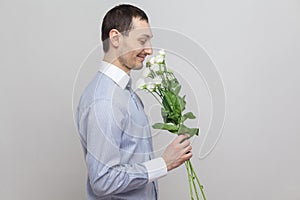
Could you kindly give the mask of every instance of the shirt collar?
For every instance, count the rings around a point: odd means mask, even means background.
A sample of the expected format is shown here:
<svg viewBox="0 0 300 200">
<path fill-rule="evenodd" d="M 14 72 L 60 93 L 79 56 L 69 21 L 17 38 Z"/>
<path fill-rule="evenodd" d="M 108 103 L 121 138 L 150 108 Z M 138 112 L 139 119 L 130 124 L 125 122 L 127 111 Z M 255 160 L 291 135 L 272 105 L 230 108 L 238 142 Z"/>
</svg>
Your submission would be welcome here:
<svg viewBox="0 0 300 200">
<path fill-rule="evenodd" d="M 123 89 L 125 89 L 127 85 L 131 82 L 130 80 L 130 76 L 125 72 L 116 66 L 110 63 L 103 61 L 101 61 L 101 65 L 99 66 L 98 70 L 103 73 L 110 78 Z"/>
</svg>

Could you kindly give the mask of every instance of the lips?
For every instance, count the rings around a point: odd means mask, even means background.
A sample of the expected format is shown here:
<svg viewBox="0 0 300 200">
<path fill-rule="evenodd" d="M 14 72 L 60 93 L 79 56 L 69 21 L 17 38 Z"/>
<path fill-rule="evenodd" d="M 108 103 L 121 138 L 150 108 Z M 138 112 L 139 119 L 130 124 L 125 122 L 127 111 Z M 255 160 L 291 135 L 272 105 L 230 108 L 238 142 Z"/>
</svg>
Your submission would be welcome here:
<svg viewBox="0 0 300 200">
<path fill-rule="evenodd" d="M 136 56 L 142 61 L 144 61 L 144 60 L 146 56 L 147 55 L 142 55 L 140 54 Z"/>
</svg>

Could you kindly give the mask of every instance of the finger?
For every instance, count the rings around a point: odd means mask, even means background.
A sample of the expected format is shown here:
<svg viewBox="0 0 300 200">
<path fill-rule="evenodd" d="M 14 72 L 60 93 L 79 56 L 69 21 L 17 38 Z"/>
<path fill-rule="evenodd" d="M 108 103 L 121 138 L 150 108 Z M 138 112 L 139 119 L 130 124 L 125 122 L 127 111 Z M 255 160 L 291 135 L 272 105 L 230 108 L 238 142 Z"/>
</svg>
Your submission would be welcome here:
<svg viewBox="0 0 300 200">
<path fill-rule="evenodd" d="M 185 161 L 190 159 L 193 155 L 192 152 L 189 152 L 187 153 L 182 156 L 181 155 L 181 159 Z"/>
<path fill-rule="evenodd" d="M 192 146 L 190 145 L 186 147 L 185 150 L 186 152 L 190 152 L 192 150 Z"/>
<path fill-rule="evenodd" d="M 186 147 L 190 145 L 192 143 L 187 139 L 183 141 L 180 145 L 185 148 Z"/>
<path fill-rule="evenodd" d="M 186 154 L 190 152 L 191 152 L 192 148 L 192 146 L 190 145 L 186 147 L 181 151 L 181 154 Z"/>
<path fill-rule="evenodd" d="M 180 135 L 176 138 L 176 141 L 179 143 L 181 143 L 189 138 L 189 135 L 187 134 L 182 134 Z"/>
<path fill-rule="evenodd" d="M 182 143 L 184 141 L 189 140 L 190 136 L 189 134 L 183 134 L 186 136 L 183 140 Z"/>
</svg>

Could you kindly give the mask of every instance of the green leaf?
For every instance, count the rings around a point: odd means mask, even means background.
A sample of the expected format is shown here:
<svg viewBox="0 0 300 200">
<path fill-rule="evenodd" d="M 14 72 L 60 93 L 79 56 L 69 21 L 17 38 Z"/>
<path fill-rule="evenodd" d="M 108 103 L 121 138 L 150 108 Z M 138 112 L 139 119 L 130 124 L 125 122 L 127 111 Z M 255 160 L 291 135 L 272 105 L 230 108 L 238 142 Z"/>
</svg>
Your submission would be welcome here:
<svg viewBox="0 0 300 200">
<path fill-rule="evenodd" d="M 159 129 L 166 130 L 173 132 L 178 130 L 178 128 L 175 124 L 169 123 L 156 123 L 153 125 L 151 126 L 155 129 Z"/>
<path fill-rule="evenodd" d="M 174 94 L 170 91 L 166 91 L 164 96 L 163 99 L 163 104 L 166 109 L 167 110 L 172 112 L 176 110 L 176 104 L 177 98 L 175 94 Z"/>
<path fill-rule="evenodd" d="M 161 109 L 161 115 L 163 119 L 164 123 L 167 123 L 167 119 L 168 113 L 164 108 L 163 106 Z"/>
<path fill-rule="evenodd" d="M 178 134 L 183 134 L 187 133 L 188 129 L 189 128 L 184 125 L 182 123 L 179 127 L 178 132 Z"/>
<path fill-rule="evenodd" d="M 196 117 L 192 112 L 188 112 L 184 114 L 185 117 L 191 119 L 195 119 Z"/>
<path fill-rule="evenodd" d="M 171 106 L 171 102 L 169 102 L 169 101 L 166 94 L 164 94 L 162 101 L 163 107 L 167 113 L 170 113 L 172 111 Z"/>
<path fill-rule="evenodd" d="M 177 85 L 174 89 L 174 92 L 177 96 L 178 95 L 181 89 L 181 85 Z"/>
<path fill-rule="evenodd" d="M 178 96 L 178 100 L 180 107 L 181 113 L 184 109 L 185 110 L 186 101 L 185 100 L 185 96 L 181 97 Z"/>
<path fill-rule="evenodd" d="M 176 133 L 181 134 L 189 134 L 191 138 L 193 135 L 198 135 L 199 131 L 199 129 L 197 128 L 189 128 L 182 124 L 179 126 L 178 132 Z"/>
<path fill-rule="evenodd" d="M 181 122 L 183 122 L 187 119 L 195 119 L 196 117 L 192 112 L 189 112 L 185 113 L 182 117 Z"/>
<path fill-rule="evenodd" d="M 167 113 L 166 122 L 171 122 L 175 124 L 179 124 L 180 123 L 182 110 L 181 107 L 182 101 L 181 97 L 180 97 L 176 95 L 171 91 L 165 91 L 163 99 L 162 98 L 162 103 L 166 113 Z"/>
<path fill-rule="evenodd" d="M 177 79 L 172 79 L 171 78 L 170 83 L 171 88 L 174 88 L 178 86 L 180 84 L 175 80 Z"/>
<path fill-rule="evenodd" d="M 194 135 L 198 136 L 199 132 L 199 128 L 190 128 L 189 130 L 191 131 L 187 132 L 190 134 L 190 138 L 191 137 Z"/>
<path fill-rule="evenodd" d="M 170 123 L 179 124 L 180 122 L 181 117 L 180 114 L 174 113 L 170 113 L 167 118 L 167 122 Z"/>
</svg>

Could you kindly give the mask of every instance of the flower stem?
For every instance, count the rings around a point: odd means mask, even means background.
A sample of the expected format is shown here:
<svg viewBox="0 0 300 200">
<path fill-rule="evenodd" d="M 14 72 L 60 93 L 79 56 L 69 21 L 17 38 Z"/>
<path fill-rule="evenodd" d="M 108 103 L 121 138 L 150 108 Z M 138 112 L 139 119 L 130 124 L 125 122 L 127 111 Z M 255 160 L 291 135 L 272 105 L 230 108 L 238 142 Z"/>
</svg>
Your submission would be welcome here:
<svg viewBox="0 0 300 200">
<path fill-rule="evenodd" d="M 191 173 L 191 176 L 192 182 L 196 196 L 197 200 L 201 200 L 199 198 L 199 196 L 195 182 L 195 175 L 192 170 L 191 165 L 191 163 L 189 159 L 188 161 L 186 161 L 188 165 L 189 169 Z"/>
<path fill-rule="evenodd" d="M 156 90 L 157 88 L 156 92 L 160 97 L 162 99 L 164 95 L 162 94 L 162 90 L 160 86 L 161 85 L 157 85 L 157 86 Z"/>
<path fill-rule="evenodd" d="M 191 177 L 190 170 L 189 166 L 187 162 L 185 162 L 185 164 L 188 175 L 189 186 L 191 199 L 194 200 L 194 195 L 192 189 Z"/>
<path fill-rule="evenodd" d="M 198 177 L 195 172 L 191 162 L 189 160 L 189 166 L 191 170 L 191 173 L 194 178 L 196 178 L 196 180 L 201 191 L 201 192 L 203 199 L 204 200 L 206 200 L 206 197 L 204 193 L 203 186 L 203 184 L 202 186 Z"/>
<path fill-rule="evenodd" d="M 161 101 L 157 98 L 157 96 L 153 94 L 153 92 L 146 88 L 144 89 L 146 90 L 153 95 L 156 100 L 162 105 Z"/>
</svg>

